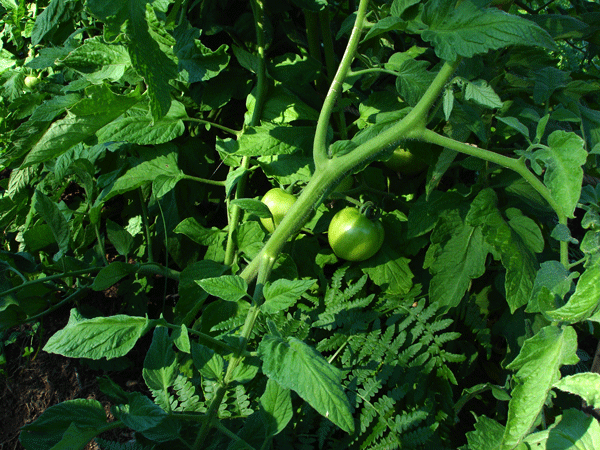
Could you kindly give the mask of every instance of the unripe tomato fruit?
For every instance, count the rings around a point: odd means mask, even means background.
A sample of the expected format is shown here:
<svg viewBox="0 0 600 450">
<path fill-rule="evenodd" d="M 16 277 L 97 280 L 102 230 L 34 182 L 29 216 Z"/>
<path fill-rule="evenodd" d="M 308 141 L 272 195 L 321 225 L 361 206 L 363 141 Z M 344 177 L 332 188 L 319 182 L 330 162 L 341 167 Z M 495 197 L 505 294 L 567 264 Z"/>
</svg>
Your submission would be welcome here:
<svg viewBox="0 0 600 450">
<path fill-rule="evenodd" d="M 37 85 L 41 80 L 38 78 L 34 76 L 26 76 L 24 80 L 24 83 L 27 88 L 30 89 Z"/>
<path fill-rule="evenodd" d="M 262 201 L 269 209 L 273 217 L 271 218 L 260 218 L 261 222 L 268 232 L 272 233 L 279 224 L 284 216 L 292 206 L 296 200 L 296 197 L 280 188 L 273 188 L 266 193 L 262 199 Z"/>
<path fill-rule="evenodd" d="M 328 228 L 328 236 L 329 244 L 337 257 L 350 261 L 362 261 L 371 257 L 377 253 L 383 244 L 384 238 L 384 228 L 380 221 L 372 221 L 360 212 L 357 208 L 351 207 L 346 207 L 335 214 Z"/>
<path fill-rule="evenodd" d="M 393 153 L 391 158 L 384 163 L 389 168 L 399 173 L 407 175 L 414 175 L 420 172 L 426 168 L 427 164 L 407 149 L 399 147 Z"/>
</svg>

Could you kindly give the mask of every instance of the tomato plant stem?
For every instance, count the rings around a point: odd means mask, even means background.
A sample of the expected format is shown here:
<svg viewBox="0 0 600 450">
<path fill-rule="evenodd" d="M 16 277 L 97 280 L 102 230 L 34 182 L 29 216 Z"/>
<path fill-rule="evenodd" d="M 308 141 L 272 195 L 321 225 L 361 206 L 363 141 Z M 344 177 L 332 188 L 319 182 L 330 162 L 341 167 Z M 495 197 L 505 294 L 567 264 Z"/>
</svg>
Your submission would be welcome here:
<svg viewBox="0 0 600 450">
<path fill-rule="evenodd" d="M 257 51 L 259 59 L 259 66 L 257 74 L 257 82 L 255 102 L 250 125 L 255 126 L 259 125 L 262 112 L 262 107 L 266 99 L 267 87 L 265 49 L 264 14 L 264 6 L 261 0 L 253 0 L 251 3 L 255 25 L 257 41 Z M 233 234 L 242 216 L 242 210 L 235 204 L 231 209 L 228 218 L 228 233 L 224 263 L 231 266 L 235 261 L 235 246 L 233 238 Z M 236 187 L 235 198 L 242 198 L 244 194 L 246 181 L 248 175 L 246 171 Z M 240 165 L 247 170 L 250 165 L 250 157 L 244 157 Z"/>
<path fill-rule="evenodd" d="M 225 181 L 213 180 L 202 178 L 197 177 L 189 175 L 183 175 L 182 178 L 187 180 L 194 181 L 201 183 L 217 186 L 225 186 L 226 182 Z"/>
<path fill-rule="evenodd" d="M 514 171 L 520 175 L 526 181 L 545 199 L 555 212 L 561 224 L 567 225 L 567 218 L 563 211 L 562 206 L 553 198 L 549 189 L 527 167 L 523 159 L 518 159 L 512 158 L 470 145 L 455 140 L 441 135 L 431 130 L 423 128 L 415 137 L 424 141 L 479 158 L 499 165 Z M 567 242 L 560 241 L 560 262 L 567 268 L 569 267 L 568 256 L 568 247 Z"/>
<path fill-rule="evenodd" d="M 316 128 L 313 146 L 313 153 L 315 164 L 317 168 L 324 163 L 327 158 L 326 138 L 332 112 L 336 102 L 342 90 L 342 84 L 346 77 L 349 70 L 358 46 L 362 32 L 368 4 L 368 0 L 361 0 L 359 6 L 354 26 L 349 41 L 335 76 L 332 81 L 319 116 Z"/>
</svg>

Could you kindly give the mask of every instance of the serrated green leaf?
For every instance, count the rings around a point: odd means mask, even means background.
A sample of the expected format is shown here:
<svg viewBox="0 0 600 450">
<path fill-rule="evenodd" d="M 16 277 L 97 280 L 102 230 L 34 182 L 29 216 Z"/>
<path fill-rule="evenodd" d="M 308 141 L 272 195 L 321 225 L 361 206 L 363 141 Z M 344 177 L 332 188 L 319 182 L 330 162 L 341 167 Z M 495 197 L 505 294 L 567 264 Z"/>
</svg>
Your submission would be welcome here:
<svg viewBox="0 0 600 450">
<path fill-rule="evenodd" d="M 469 446 L 469 450 L 496 450 L 500 448 L 500 445 L 504 431 L 504 427 L 496 421 L 485 416 L 481 416 L 476 418 L 475 430 L 467 433 L 466 435 Z"/>
<path fill-rule="evenodd" d="M 52 447 L 52 450 L 83 450 L 88 443 L 97 435 L 104 431 L 102 428 L 81 427 L 74 423 L 72 423 L 67 429 L 58 443 Z"/>
<path fill-rule="evenodd" d="M 211 295 L 221 298 L 227 301 L 235 302 L 247 296 L 248 285 L 244 279 L 235 275 L 221 275 L 223 276 L 212 278 L 205 278 L 201 280 L 197 280 L 196 283 Z"/>
<path fill-rule="evenodd" d="M 575 409 L 570 409 L 565 411 L 561 417 L 557 418 L 558 424 L 550 429 L 545 448 L 547 450 L 594 450 L 600 447 L 600 426 L 595 418 Z"/>
<path fill-rule="evenodd" d="M 249 170 L 242 166 L 241 166 L 230 172 L 229 171 L 227 176 L 225 185 L 226 191 L 225 197 L 228 198 L 232 194 L 233 190 L 239 182 Z"/>
<path fill-rule="evenodd" d="M 294 305 L 299 298 L 315 283 L 315 280 L 293 280 L 279 279 L 272 283 L 268 283 L 264 286 L 263 293 L 265 301 L 260 308 L 262 312 L 269 314 L 273 314 L 286 309 Z"/>
<path fill-rule="evenodd" d="M 153 20 L 154 10 L 147 0 L 142 1 L 134 0 L 90 0 L 85 4 L 91 13 L 106 24 L 104 36 L 108 39 L 114 38 L 124 30 L 128 36 L 128 50 L 133 67 L 144 79 L 148 87 L 151 114 L 154 120 L 158 120 L 167 114 L 171 105 L 171 97 L 169 81 L 177 77 L 177 65 L 174 60 L 165 53 L 165 48 L 161 47 L 150 32 L 149 21 Z"/>
<path fill-rule="evenodd" d="M 83 44 L 67 54 L 61 61 L 65 66 L 82 73 L 87 80 L 94 84 L 98 84 L 105 80 L 117 81 L 123 76 L 125 72 L 131 65 L 131 61 L 126 47 L 120 44 L 106 44 L 101 37 L 97 36 L 86 40 Z"/>
<path fill-rule="evenodd" d="M 248 127 L 245 131 L 239 138 L 236 144 L 237 148 L 234 155 L 243 156 L 264 156 L 286 154 L 290 154 L 312 148 L 312 142 L 314 135 L 314 127 L 299 126 L 279 125 L 266 122 L 257 127 Z"/>
<path fill-rule="evenodd" d="M 548 101 L 553 93 L 558 89 L 566 87 L 569 80 L 569 74 L 554 67 L 545 67 L 535 72 L 535 83 L 533 89 L 533 98 L 535 103 L 540 105 Z"/>
<path fill-rule="evenodd" d="M 544 244 L 538 225 L 530 219 L 526 218 L 522 220 L 515 216 L 507 223 L 497 207 L 497 197 L 493 189 L 485 189 L 479 193 L 472 203 L 467 218 L 467 223 L 481 228 L 485 241 L 497 251 L 506 270 L 505 282 L 506 296 L 511 312 L 524 305 L 529 301 L 537 270 L 537 259 L 532 250 L 540 251 L 540 242 Z M 515 227 L 511 226 L 511 220 L 515 220 Z"/>
<path fill-rule="evenodd" d="M 48 33 L 62 21 L 69 17 L 72 9 L 71 3 L 76 3 L 76 0 L 52 0 L 44 10 L 37 16 L 31 32 L 31 41 L 32 45 L 38 45 L 45 36 Z M 3 6 L 5 6 L 6 2 L 2 2 Z"/>
<path fill-rule="evenodd" d="M 480 277 L 485 271 L 485 262 L 489 248 L 479 227 L 475 228 L 465 223 L 455 229 L 454 233 L 435 258 L 431 268 L 433 275 L 429 289 L 429 293 L 432 300 L 446 306 L 452 307 L 459 304 L 473 279 Z"/>
<path fill-rule="evenodd" d="M 54 353 L 73 358 L 81 358 L 100 359 L 104 357 L 110 359 L 123 356 L 131 350 L 139 338 L 147 332 L 152 322 L 147 318 L 122 315 L 84 319 L 75 310 L 71 310 L 71 315 L 67 325 L 50 337 L 43 349 L 47 352 Z"/>
<path fill-rule="evenodd" d="M 318 118 L 318 112 L 314 109 L 302 101 L 293 93 L 287 88 L 280 84 L 269 88 L 269 94 L 262 107 L 261 114 L 262 125 L 281 125 L 289 123 L 296 120 L 309 120 L 316 121 Z M 245 122 L 249 124 L 251 122 L 256 100 L 254 93 L 251 93 L 246 102 Z"/>
<path fill-rule="evenodd" d="M 106 230 L 108 239 L 115 248 L 118 253 L 123 256 L 128 254 L 132 252 L 134 243 L 134 239 L 132 235 L 124 228 L 107 218 L 106 223 Z"/>
<path fill-rule="evenodd" d="M 59 259 L 68 252 L 70 244 L 70 229 L 64 216 L 56 204 L 41 192 L 36 190 L 33 197 L 33 207 L 38 214 L 42 217 L 49 227 L 59 247 L 59 251 L 54 257 L 55 261 Z"/>
<path fill-rule="evenodd" d="M 502 107 L 503 103 L 499 96 L 495 92 L 491 86 L 484 80 L 469 81 L 465 80 L 466 84 L 464 90 L 465 100 L 471 100 L 484 107 L 492 109 Z"/>
<path fill-rule="evenodd" d="M 512 392 L 512 398 L 509 404 L 508 419 L 501 446 L 501 450 L 514 449 L 529 432 L 544 404 L 551 388 L 560 377 L 559 367 L 566 364 L 576 364 L 579 360 L 576 354 L 577 348 L 577 336 L 575 330 L 570 327 L 561 328 L 551 325 L 541 329 L 536 335 L 525 341 L 519 354 L 506 368 L 517 371 L 514 377 L 516 385 Z"/>
<path fill-rule="evenodd" d="M 158 176 L 162 175 L 176 179 L 182 176 L 183 172 L 178 168 L 178 150 L 170 145 L 166 145 L 155 149 L 149 149 L 142 153 L 142 157 L 135 166 L 131 168 L 124 174 L 117 179 L 106 196 L 102 199 L 105 201 L 113 197 L 138 188 L 147 183 L 153 182 Z"/>
<path fill-rule="evenodd" d="M 585 372 L 564 377 L 554 384 L 554 387 L 561 390 L 581 397 L 587 404 L 595 409 L 600 408 L 600 374 L 592 372 Z"/>
<path fill-rule="evenodd" d="M 268 379 L 264 393 L 260 398 L 261 412 L 266 425 L 268 436 L 274 436 L 280 433 L 287 425 L 292 418 L 293 414 L 290 390 L 282 388 L 277 382 L 272 379 Z"/>
<path fill-rule="evenodd" d="M 102 291 L 112 286 L 123 278 L 135 272 L 136 270 L 134 266 L 120 261 L 114 261 L 107 266 L 102 268 L 95 277 L 91 287 L 94 291 Z"/>
<path fill-rule="evenodd" d="M 472 1 L 464 1 L 453 9 L 446 9 L 440 8 L 440 2 L 428 2 L 425 8 L 423 19 L 429 28 L 420 34 L 424 40 L 432 43 L 439 58 L 448 61 L 455 61 L 458 56 L 469 58 L 475 55 L 502 48 L 512 45 L 538 46 L 549 49 L 556 49 L 556 45 L 547 32 L 534 23 L 517 16 L 507 14 L 496 8 L 479 9 Z"/>
<path fill-rule="evenodd" d="M 68 400 L 48 408 L 33 422 L 22 427 L 22 431 L 20 437 L 20 441 L 24 448 L 28 450 L 46 450 L 52 448 L 60 442 L 64 434 L 69 428 L 73 424 L 84 429 L 94 429 L 101 430 L 106 426 L 107 422 L 106 412 L 101 404 L 97 400 L 91 399 L 76 399 L 74 400 Z"/>
<path fill-rule="evenodd" d="M 142 374 L 148 388 L 154 391 L 161 391 L 165 398 L 169 398 L 168 390 L 173 384 L 179 372 L 179 368 L 176 359 L 176 355 L 173 349 L 173 341 L 169 338 L 168 329 L 164 327 L 156 327 L 153 334 L 152 342 L 147 352 L 144 360 Z"/>
<path fill-rule="evenodd" d="M 196 280 L 221 276 L 230 268 L 211 260 L 201 260 L 185 268 L 180 274 L 178 290 L 180 297 L 179 301 L 175 307 L 177 322 L 190 326 L 196 315 L 204 303 L 208 295 L 196 282 Z"/>
<path fill-rule="evenodd" d="M 224 373 L 223 372 L 225 363 L 223 357 L 215 352 L 214 350 L 200 344 L 193 342 L 191 348 L 194 365 L 202 375 L 204 377 L 209 380 L 222 381 Z"/>
<path fill-rule="evenodd" d="M 583 167 L 587 158 L 587 153 L 584 147 L 584 141 L 574 133 L 556 130 L 548 138 L 548 147 L 537 150 L 534 154 L 535 158 L 544 162 L 546 169 L 544 176 L 544 183 L 549 189 L 552 196 L 563 208 L 563 213 L 570 218 L 575 217 L 574 212 L 580 197 L 583 175 Z"/>
<path fill-rule="evenodd" d="M 46 161 L 65 152 L 75 145 L 93 136 L 100 129 L 110 122 L 118 117 L 138 102 L 140 98 L 137 92 L 127 95 L 118 95 L 113 93 L 108 86 L 103 85 L 89 87 L 86 91 L 87 96 L 72 107 L 65 118 L 55 121 L 36 143 L 25 158 L 22 168 Z"/>
<path fill-rule="evenodd" d="M 391 31 L 401 31 L 405 30 L 408 23 L 398 17 L 388 16 L 378 20 L 372 27 L 371 26 L 361 42 L 364 42 L 372 38 L 384 33 Z"/>
<path fill-rule="evenodd" d="M 514 129 L 524 136 L 529 141 L 529 131 L 527 127 L 523 124 L 515 117 L 502 117 L 498 116 L 497 119 L 510 127 Z"/>
<path fill-rule="evenodd" d="M 242 209 L 261 218 L 271 218 L 272 215 L 269 209 L 262 201 L 255 199 L 236 199 L 229 202 L 233 205 L 237 206 Z"/>
<path fill-rule="evenodd" d="M 263 371 L 269 378 L 274 380 L 283 388 L 293 390 L 323 416 L 327 418 L 343 430 L 350 434 L 354 432 L 354 421 L 350 409 L 350 404 L 341 386 L 341 372 L 336 368 L 328 363 L 319 352 L 296 338 L 290 337 L 285 339 L 271 335 L 266 335 L 259 345 L 258 352 L 263 362 Z"/>
<path fill-rule="evenodd" d="M 143 109 L 136 111 L 130 115 L 125 115 L 111 122 L 105 126 L 96 133 L 100 143 L 105 142 L 121 141 L 143 145 L 166 143 L 182 135 L 186 129 L 183 120 L 188 118 L 185 108 L 180 102 L 172 101 L 171 106 L 167 114 L 162 117 L 157 121 L 148 115 L 147 110 Z"/>
<path fill-rule="evenodd" d="M 414 275 L 411 270 L 409 264 L 410 260 L 400 255 L 394 246 L 385 245 L 385 241 L 383 247 L 371 258 L 360 265 L 361 270 L 368 275 L 373 282 L 385 290 L 388 295 L 403 295 L 409 292 L 413 285 L 413 281 Z"/>
<path fill-rule="evenodd" d="M 167 442 L 178 438 L 181 423 L 171 415 L 167 414 L 164 410 L 154 403 L 148 398 L 137 392 L 128 394 L 129 403 L 114 406 L 114 414 L 117 419 L 123 422 L 126 426 L 150 439 L 160 442 Z"/>
<path fill-rule="evenodd" d="M 189 28 L 189 23 L 185 21 L 174 30 L 173 37 L 177 40 L 173 50 L 177 58 L 179 73 L 178 78 L 185 82 L 192 83 L 206 81 L 216 76 L 227 67 L 230 57 L 227 52 L 229 48 L 226 44 L 222 44 L 214 51 L 203 45 L 199 39 L 201 31 L 196 28 Z"/>
<path fill-rule="evenodd" d="M 583 321 L 587 319 L 597 310 L 600 303 L 600 260 L 595 260 L 592 264 L 588 266 L 578 280 L 575 291 L 566 304 L 556 310 L 547 312 L 548 316 L 553 319 L 570 323 L 575 323 Z"/>
<path fill-rule="evenodd" d="M 455 99 L 453 90 L 450 88 L 448 88 L 444 90 L 443 95 L 443 110 L 446 121 L 450 120 L 451 113 L 453 109 Z"/>
<path fill-rule="evenodd" d="M 541 265 L 536 276 L 530 299 L 526 309 L 527 312 L 544 312 L 554 310 L 557 305 L 557 301 L 562 300 L 571 289 L 573 283 L 573 279 L 576 274 L 571 273 L 558 261 L 544 261 Z"/>
<path fill-rule="evenodd" d="M 419 101 L 436 75 L 426 70 L 430 62 L 424 61 L 418 61 L 413 59 L 409 59 L 402 63 L 398 70 L 398 76 L 396 82 L 396 89 L 401 98 L 413 107 Z"/>
</svg>

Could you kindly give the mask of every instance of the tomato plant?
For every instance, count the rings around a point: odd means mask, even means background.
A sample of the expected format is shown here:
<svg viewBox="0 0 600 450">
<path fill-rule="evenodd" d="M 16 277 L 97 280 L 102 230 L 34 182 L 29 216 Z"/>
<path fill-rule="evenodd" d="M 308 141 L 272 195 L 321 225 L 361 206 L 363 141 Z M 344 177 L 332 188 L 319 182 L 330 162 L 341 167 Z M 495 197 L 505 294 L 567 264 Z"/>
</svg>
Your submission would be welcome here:
<svg viewBox="0 0 600 450">
<path fill-rule="evenodd" d="M 384 238 L 384 231 L 383 226 L 380 221 L 372 221 L 363 214 L 356 207 L 346 207 L 336 213 L 332 219 L 328 228 L 328 240 L 331 247 L 335 254 L 339 257 L 349 261 L 362 261 L 371 257 L 377 253 L 383 244 Z"/>
<path fill-rule="evenodd" d="M 261 218 L 261 222 L 267 231 L 272 233 L 277 226 L 296 200 L 295 196 L 287 192 L 281 188 L 274 188 L 266 192 L 261 201 L 269 208 L 273 218 Z"/>
<path fill-rule="evenodd" d="M 600 426 L 585 414 L 599 408 L 600 322 L 600 168 L 600 63 L 597 32 L 600 3 L 586 0 L 357 0 L 216 1 L 53 0 L 2 2 L 0 65 L 0 342 L 8 343 L 30 323 L 39 324 L 31 346 L 37 358 L 80 358 L 87 361 L 60 366 L 93 373 L 94 395 L 49 406 L 36 420 L 21 420 L 20 441 L 24 449 L 83 448 L 93 439 L 101 449 L 141 448 L 442 449 L 476 450 L 551 447 L 565 438 L 581 447 L 600 440 Z M 378 203 L 383 220 L 370 220 L 351 207 L 337 213 L 341 201 Z M 122 375 L 123 366 L 136 373 L 142 386 L 134 392 Z M 20 374 L 0 345 L 3 374 Z M 13 411 L 11 402 L 28 402 L 6 391 L 3 410 Z M 276 186 L 302 185 L 296 198 Z M 43 83 L 31 90 L 32 74 L 43 74 Z M 132 442 L 106 434 L 120 429 Z M 65 326 L 50 337 L 48 324 Z"/>
</svg>

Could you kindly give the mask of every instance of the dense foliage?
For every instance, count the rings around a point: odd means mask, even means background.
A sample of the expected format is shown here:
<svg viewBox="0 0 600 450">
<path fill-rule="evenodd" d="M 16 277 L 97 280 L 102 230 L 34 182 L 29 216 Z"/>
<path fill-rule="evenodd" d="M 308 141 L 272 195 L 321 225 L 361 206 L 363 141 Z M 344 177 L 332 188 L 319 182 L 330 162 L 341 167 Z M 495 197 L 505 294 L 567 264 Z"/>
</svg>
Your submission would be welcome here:
<svg viewBox="0 0 600 450">
<path fill-rule="evenodd" d="M 48 339 L 44 352 L 99 361 L 107 374 L 98 381 L 112 402 L 112 422 L 98 401 L 84 398 L 55 405 L 22 430 L 20 441 L 27 450 L 80 449 L 95 438 L 101 449 L 394 449 L 599 449 L 600 429 L 592 410 L 600 406 L 600 374 L 589 371 L 600 332 L 600 189 L 597 184 L 600 143 L 600 3 L 583 0 L 249 0 L 52 0 L 48 1 L 1 0 L 0 63 L 0 223 L 2 228 L 0 322 L 3 341 L 18 324 L 41 321 L 58 308 L 72 308 L 67 325 Z M 346 261 L 334 255 L 326 234 L 333 215 L 353 205 L 384 228 L 382 249 L 365 261 Z M 142 369 L 147 391 L 131 392 L 110 378 L 146 334 L 152 335 Z M 120 314 L 107 316 L 83 306 L 90 292 L 117 288 Z M 265 228 L 273 211 L 259 200 L 271 189 L 282 186 L 297 197 L 275 216 L 275 231 Z M 104 440 L 101 433 L 116 428 L 131 428 L 135 440 L 124 444 Z M 407 160 L 385 165 L 399 147 Z"/>
</svg>

